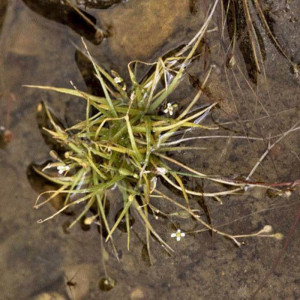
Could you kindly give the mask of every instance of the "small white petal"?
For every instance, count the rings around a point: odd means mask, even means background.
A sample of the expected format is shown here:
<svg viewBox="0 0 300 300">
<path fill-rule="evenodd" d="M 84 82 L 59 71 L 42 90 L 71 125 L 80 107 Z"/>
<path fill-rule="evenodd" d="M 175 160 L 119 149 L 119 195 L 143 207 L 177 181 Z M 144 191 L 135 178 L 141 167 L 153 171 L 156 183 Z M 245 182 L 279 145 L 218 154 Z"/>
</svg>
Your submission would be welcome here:
<svg viewBox="0 0 300 300">
<path fill-rule="evenodd" d="M 175 239 L 178 241 L 180 241 L 181 237 L 179 236 Z"/>
<path fill-rule="evenodd" d="M 185 233 L 181 233 L 181 237 L 185 237 Z"/>
<path fill-rule="evenodd" d="M 172 238 L 176 237 L 176 233 L 172 233 L 171 236 Z"/>
<path fill-rule="evenodd" d="M 114 79 L 115 83 L 120 83 L 124 80 L 120 77 L 115 77 Z"/>
<path fill-rule="evenodd" d="M 162 167 L 158 167 L 157 166 L 156 171 L 159 175 L 165 175 L 167 172 L 168 171 L 164 168 Z"/>
</svg>

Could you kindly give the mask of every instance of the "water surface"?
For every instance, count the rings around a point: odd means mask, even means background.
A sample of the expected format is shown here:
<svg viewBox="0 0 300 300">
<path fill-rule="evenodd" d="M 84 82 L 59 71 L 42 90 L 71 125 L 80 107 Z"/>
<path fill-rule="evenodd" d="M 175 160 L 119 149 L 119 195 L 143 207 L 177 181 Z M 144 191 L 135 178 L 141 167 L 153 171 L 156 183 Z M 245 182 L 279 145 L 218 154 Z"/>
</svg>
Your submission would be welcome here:
<svg viewBox="0 0 300 300">
<path fill-rule="evenodd" d="M 109 244 L 104 267 L 98 230 L 95 226 L 86 232 L 76 225 L 69 234 L 64 233 L 63 224 L 71 220 L 70 216 L 62 215 L 39 226 L 36 221 L 55 212 L 50 205 L 37 211 L 32 208 L 38 193 L 32 187 L 27 176 L 28 166 L 33 162 L 41 162 L 47 160 L 49 150 L 39 131 L 36 116 L 36 107 L 41 100 L 46 100 L 60 116 L 75 121 L 81 118 L 82 103 L 67 96 L 24 88 L 23 84 L 35 84 L 70 87 L 70 79 L 78 88 L 98 91 L 91 84 L 94 80 L 75 47 L 81 47 L 80 34 L 89 40 L 88 46 L 93 56 L 108 69 L 115 69 L 127 79 L 126 66 L 130 60 L 139 59 L 151 62 L 173 49 L 188 42 L 203 23 L 208 1 L 132 0 L 114 5 L 107 9 L 87 9 L 88 16 L 98 27 L 111 32 L 111 36 L 100 43 L 94 40 L 91 27 L 74 22 L 54 11 L 47 15 L 40 1 L 11 1 L 1 1 L 0 72 L 0 125 L 11 131 L 14 137 L 8 144 L 2 143 L 0 151 L 1 210 L 0 249 L 1 299 L 31 299 L 44 293 L 57 293 L 55 299 L 126 299 L 225 299 L 247 299 L 256 289 L 272 266 L 285 242 L 261 238 L 245 240 L 245 245 L 238 249 L 229 241 L 209 233 L 189 234 L 178 243 L 170 237 L 175 225 L 164 219 L 154 220 L 155 227 L 176 252 L 170 257 L 154 239 L 151 244 L 154 261 L 151 267 L 145 252 L 144 237 L 139 229 L 132 237 L 130 253 L 126 249 L 126 235 L 120 231 L 115 233 L 116 246 L 120 255 L 120 262 L 115 258 Z M 212 22 L 203 51 L 205 58 L 195 62 L 188 73 L 200 78 L 211 63 L 217 67 L 210 80 L 207 96 L 200 100 L 204 103 L 214 100 L 220 101 L 220 107 L 206 123 L 210 124 L 214 121 L 224 127 L 216 133 L 230 136 L 225 139 L 197 140 L 193 145 L 207 147 L 207 151 L 179 154 L 181 160 L 206 173 L 232 177 L 245 177 L 268 147 L 268 137 L 285 132 L 299 120 L 299 79 L 291 71 L 290 65 L 274 46 L 263 29 L 259 27 L 266 54 L 264 64 L 266 75 L 258 75 L 256 85 L 249 76 L 242 53 L 237 49 L 236 56 L 239 68 L 226 69 L 224 52 L 220 44 L 220 32 L 212 30 L 220 25 L 220 9 Z M 220 228 L 232 233 L 253 233 L 269 223 L 275 230 L 287 235 L 299 211 L 299 188 L 288 198 L 269 198 L 263 190 L 251 190 L 244 194 L 226 198 L 223 205 L 208 199 L 204 199 L 214 226 L 230 223 Z M 268 156 L 253 176 L 253 180 L 268 182 L 290 182 L 300 178 L 300 147 L 299 131 L 287 136 Z M 280 263 L 258 295 L 258 299 L 299 299 L 299 229 L 294 234 Z M 273 2 L 274 31 L 289 57 L 297 62 L 300 45 L 300 24 L 292 18 L 300 14 L 300 3 L 292 0 L 289 11 Z M 187 78 L 172 99 L 183 106 L 196 91 Z M 99 280 L 108 274 L 117 284 L 109 292 L 98 289 Z M 193 231 L 199 227 L 191 220 L 171 220 L 184 231 Z M 245 135 L 263 137 L 263 142 L 233 139 L 231 135 Z M 201 183 L 190 181 L 189 185 L 201 190 Z M 225 41 L 229 41 L 227 29 L 224 28 Z"/>
</svg>

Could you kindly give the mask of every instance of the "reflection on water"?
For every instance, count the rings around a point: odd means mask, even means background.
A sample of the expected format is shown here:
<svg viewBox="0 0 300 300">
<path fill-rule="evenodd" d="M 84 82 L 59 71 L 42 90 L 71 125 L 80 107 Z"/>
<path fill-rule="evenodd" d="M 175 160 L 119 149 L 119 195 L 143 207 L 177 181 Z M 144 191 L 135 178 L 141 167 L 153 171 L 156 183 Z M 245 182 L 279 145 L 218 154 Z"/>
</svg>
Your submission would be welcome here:
<svg viewBox="0 0 300 300">
<path fill-rule="evenodd" d="M 202 24 L 210 1 L 132 0 L 116 3 L 107 9 L 98 9 L 80 6 L 81 12 L 94 26 L 68 6 L 57 1 L 20 1 L 12 0 L 4 14 L 7 1 L 0 2 L 0 12 L 6 18 L 0 17 L 1 34 L 0 105 L 1 146 L 0 151 L 0 178 L 2 183 L 0 207 L 1 214 L 0 249 L 2 259 L 0 287 L 4 299 L 32 299 L 42 293 L 58 293 L 57 299 L 114 299 L 124 296 L 131 299 L 175 298 L 194 299 L 206 298 L 213 299 L 246 299 L 256 288 L 282 247 L 282 243 L 274 240 L 260 239 L 247 240 L 247 244 L 238 250 L 229 242 L 208 233 L 188 234 L 178 242 L 169 236 L 178 225 L 173 218 L 153 220 L 165 239 L 177 250 L 173 257 L 168 257 L 155 240 L 151 244 L 155 263 L 151 268 L 145 250 L 145 236 L 138 230 L 132 236 L 130 253 L 125 249 L 127 236 L 120 229 L 115 235 L 116 246 L 120 259 L 118 263 L 110 244 L 102 252 L 100 234 L 96 226 L 85 232 L 78 226 L 66 235 L 62 225 L 70 220 L 70 216 L 62 215 L 42 225 L 35 224 L 38 219 L 48 216 L 55 211 L 52 205 L 37 211 L 32 209 L 37 193 L 31 187 L 26 175 L 28 166 L 33 162 L 42 162 L 49 159 L 47 147 L 39 130 L 36 108 L 41 100 L 46 100 L 56 112 L 59 119 L 72 123 L 82 118 L 81 111 L 84 104 L 72 97 L 23 88 L 22 84 L 35 84 L 70 87 L 71 79 L 79 89 L 88 89 L 97 95 L 102 92 L 95 89 L 90 66 L 75 47 L 81 48 L 80 34 L 90 41 L 89 48 L 93 56 L 108 69 L 113 69 L 126 76 L 126 64 L 133 59 L 152 61 L 187 42 Z M 185 81 L 172 99 L 181 109 L 197 91 L 203 80 L 203 74 L 212 63 L 216 66 L 200 104 L 220 100 L 220 109 L 213 112 L 212 120 L 221 125 L 221 130 L 210 135 L 223 134 L 229 138 L 194 140 L 190 146 L 207 147 L 207 151 L 179 153 L 184 162 L 208 173 L 234 177 L 247 176 L 268 145 L 268 137 L 285 132 L 299 120 L 299 80 L 290 71 L 290 65 L 274 46 L 256 19 L 256 25 L 264 46 L 265 57 L 264 66 L 266 74 L 258 74 L 255 86 L 248 77 L 249 65 L 242 50 L 236 47 L 234 53 L 235 65 L 226 66 L 231 35 L 223 26 L 220 8 L 199 51 L 201 57 L 194 62 Z M 201 214 L 208 213 L 214 226 L 231 223 L 229 229 L 237 233 L 253 232 L 266 224 L 273 224 L 274 230 L 287 234 L 299 208 L 296 190 L 289 199 L 270 198 L 261 190 L 227 198 L 223 205 L 202 199 L 191 199 L 198 201 Z M 299 159 L 300 140 L 298 132 L 294 132 L 274 148 L 255 173 L 253 180 L 276 182 L 297 180 L 300 176 Z M 259 295 L 263 298 L 272 298 L 275 292 L 280 299 L 297 298 L 297 264 L 299 232 L 295 234 L 284 259 Z M 273 1 L 273 30 L 285 51 L 296 60 L 300 37 L 286 32 L 299 32 L 299 22 L 289 22 L 291 15 L 300 9 L 298 1 L 290 2 L 290 15 L 279 7 L 276 11 Z M 110 36 L 99 44 L 95 42 L 95 27 L 112 32 Z M 185 233 L 198 229 L 192 219 L 182 219 L 181 228 Z M 98 288 L 108 278 L 116 284 L 108 292 Z M 262 137 L 266 141 L 260 142 L 244 139 L 234 139 L 236 135 Z M 198 190 L 205 189 L 201 181 L 191 181 L 187 183 Z M 10 143 L 4 142 L 4 130 L 10 130 L 12 134 Z M 117 212 L 120 208 L 111 204 L 110 210 Z M 196 137 L 200 132 L 192 132 L 190 137 Z M 140 226 L 136 218 L 133 228 Z"/>
</svg>

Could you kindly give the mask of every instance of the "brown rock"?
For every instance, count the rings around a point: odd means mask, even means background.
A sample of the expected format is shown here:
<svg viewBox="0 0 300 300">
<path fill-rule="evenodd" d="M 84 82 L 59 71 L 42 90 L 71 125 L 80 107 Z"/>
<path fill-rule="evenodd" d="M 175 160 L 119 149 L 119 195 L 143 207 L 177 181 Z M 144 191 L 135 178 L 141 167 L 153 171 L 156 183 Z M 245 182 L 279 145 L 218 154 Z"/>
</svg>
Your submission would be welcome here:
<svg viewBox="0 0 300 300">
<path fill-rule="evenodd" d="M 139 59 L 143 60 L 151 56 L 165 41 L 183 21 L 190 15 L 189 8 L 189 0 L 173 1 L 175 0 L 163 0 L 159 1 L 155 0 L 131 0 L 124 4 L 116 6 L 110 11 L 105 10 L 97 12 L 98 17 L 103 25 L 112 25 L 113 35 L 108 41 L 112 50 L 119 55 L 123 56 L 124 58 Z"/>
<path fill-rule="evenodd" d="M 144 299 L 145 297 L 145 295 L 142 289 L 138 287 L 136 288 L 135 288 L 131 291 L 130 295 L 130 299 L 133 300 L 137 300 Z"/>
</svg>

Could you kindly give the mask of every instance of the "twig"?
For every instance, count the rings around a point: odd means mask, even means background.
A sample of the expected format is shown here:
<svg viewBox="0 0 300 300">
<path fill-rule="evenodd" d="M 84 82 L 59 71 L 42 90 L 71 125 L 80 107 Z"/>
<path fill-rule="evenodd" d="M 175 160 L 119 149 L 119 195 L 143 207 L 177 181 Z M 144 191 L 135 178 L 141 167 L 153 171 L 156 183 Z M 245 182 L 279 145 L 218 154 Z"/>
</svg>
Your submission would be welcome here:
<svg viewBox="0 0 300 300">
<path fill-rule="evenodd" d="M 290 133 L 295 129 L 300 122 L 299 120 L 297 123 L 293 125 L 290 129 L 281 135 L 271 146 L 269 142 L 268 147 L 267 149 L 260 158 L 250 172 L 246 179 L 247 180 L 251 179 L 250 178 L 256 170 L 257 168 L 269 153 L 272 148 L 277 144 Z"/>
</svg>

